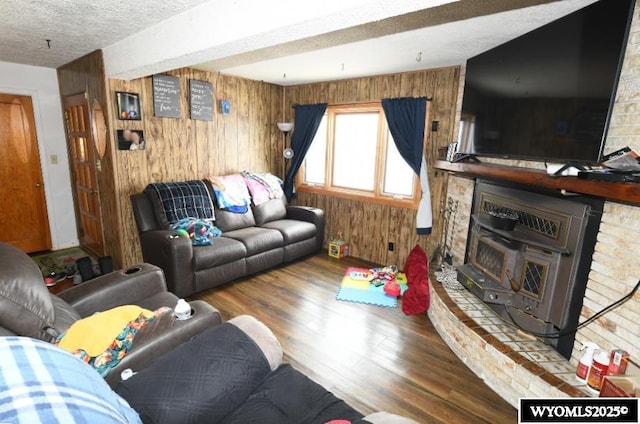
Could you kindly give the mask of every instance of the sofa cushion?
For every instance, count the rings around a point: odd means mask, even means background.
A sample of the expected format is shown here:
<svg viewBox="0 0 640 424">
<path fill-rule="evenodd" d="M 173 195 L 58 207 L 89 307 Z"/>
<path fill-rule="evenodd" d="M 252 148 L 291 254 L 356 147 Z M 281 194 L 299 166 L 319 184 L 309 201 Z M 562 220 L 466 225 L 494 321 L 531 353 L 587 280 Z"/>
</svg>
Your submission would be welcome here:
<svg viewBox="0 0 640 424">
<path fill-rule="evenodd" d="M 312 238 L 316 236 L 317 229 L 315 225 L 308 222 L 285 219 L 279 219 L 281 220 L 272 221 L 264 224 L 261 228 L 266 228 L 275 229 L 282 233 L 284 240 L 284 244 L 287 245 Z"/>
<path fill-rule="evenodd" d="M 203 180 L 194 180 L 190 181 L 162 183 L 151 183 L 143 190 L 151 199 L 159 224 L 165 228 L 183 218 L 191 217 L 206 220 L 215 220 L 213 200 L 210 189 Z"/>
<path fill-rule="evenodd" d="M 364 416 L 321 386 L 287 364 L 283 364 L 264 381 L 249 397 L 242 405 L 225 418 L 224 424 L 241 424 L 253 422 L 266 423 L 327 423 L 334 420 L 346 420 L 341 422 L 352 422 L 360 419 Z"/>
<path fill-rule="evenodd" d="M 41 271 L 35 263 L 28 255 L 8 244 L 0 242 L 0 267 L 3 271 L 0 278 L 0 325 L 19 335 L 47 340 L 51 338 L 45 331 L 49 326 L 54 328 L 55 312 L 51 295 L 45 285 Z"/>
<path fill-rule="evenodd" d="M 211 268 L 246 258 L 247 250 L 243 243 L 234 239 L 226 237 L 217 237 L 212 246 L 198 246 L 193 249 L 193 262 L 195 271 Z"/>
<path fill-rule="evenodd" d="M 269 363 L 256 343 L 239 328 L 231 324 L 226 323 L 206 330 L 156 360 L 150 365 L 116 387 L 116 392 L 128 401 L 146 423 L 171 423 L 182 422 L 187 423 L 221 422 L 225 416 L 239 406 L 271 372 Z"/>
<path fill-rule="evenodd" d="M 223 233 L 235 230 L 247 227 L 255 226 L 255 220 L 251 207 L 244 213 L 239 213 L 216 209 L 216 225 Z"/>
<path fill-rule="evenodd" d="M 251 256 L 274 249 L 283 247 L 284 243 L 284 237 L 278 230 L 259 227 L 249 227 L 227 232 L 226 231 L 225 236 L 239 241 L 243 243 L 246 249 L 246 257 Z"/>
<path fill-rule="evenodd" d="M 253 212 L 255 219 L 256 225 L 261 226 L 265 223 L 276 220 L 285 218 L 287 214 L 285 201 L 283 197 L 269 200 L 258 205 L 253 205 Z"/>
<path fill-rule="evenodd" d="M 14 422 L 27 423 L 50 422 L 99 423 L 141 423 L 139 416 L 122 398 L 112 391 L 104 380 L 91 368 L 67 352 L 49 343 L 24 337 L 0 337 L 0 406 L 0 422 Z"/>
</svg>

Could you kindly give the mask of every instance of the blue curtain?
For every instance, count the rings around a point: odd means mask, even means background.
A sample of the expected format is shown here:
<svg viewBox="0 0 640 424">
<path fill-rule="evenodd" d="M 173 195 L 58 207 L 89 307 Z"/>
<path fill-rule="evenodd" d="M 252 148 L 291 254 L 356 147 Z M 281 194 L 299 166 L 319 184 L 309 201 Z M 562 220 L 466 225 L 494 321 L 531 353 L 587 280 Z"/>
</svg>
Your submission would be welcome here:
<svg viewBox="0 0 640 424">
<path fill-rule="evenodd" d="M 431 234 L 432 224 L 432 215 L 428 179 L 425 160 L 423 154 L 423 145 L 425 126 L 427 97 L 416 98 L 406 97 L 405 98 L 383 99 L 382 105 L 392 137 L 400 154 L 420 178 L 422 194 L 417 214 L 416 225 L 417 235 Z"/>
<path fill-rule="evenodd" d="M 326 103 L 321 104 L 307 105 L 295 105 L 295 111 L 294 130 L 291 140 L 291 147 L 294 153 L 291 166 L 285 177 L 283 188 L 285 194 L 288 201 L 292 200 L 294 188 L 294 179 L 296 174 L 301 166 L 321 122 L 327 107 Z"/>
<path fill-rule="evenodd" d="M 382 106 L 387 120 L 388 126 L 392 135 L 396 146 L 400 154 L 411 167 L 417 175 L 420 175 L 421 164 L 423 153 L 424 125 L 426 114 L 426 97 L 418 98 L 404 97 L 406 98 L 382 99 Z"/>
</svg>

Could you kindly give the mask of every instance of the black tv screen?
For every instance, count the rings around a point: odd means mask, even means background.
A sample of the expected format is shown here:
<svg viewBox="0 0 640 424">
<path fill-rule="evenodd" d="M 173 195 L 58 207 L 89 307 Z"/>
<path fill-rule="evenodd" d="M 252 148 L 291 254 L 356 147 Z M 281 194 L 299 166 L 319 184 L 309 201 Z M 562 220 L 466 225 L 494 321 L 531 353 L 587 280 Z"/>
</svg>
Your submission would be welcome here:
<svg viewBox="0 0 640 424">
<path fill-rule="evenodd" d="M 634 0 L 602 0 L 472 58 L 467 61 L 458 151 L 483 156 L 566 162 L 597 163 L 601 156 L 615 94 L 633 8 Z"/>
</svg>

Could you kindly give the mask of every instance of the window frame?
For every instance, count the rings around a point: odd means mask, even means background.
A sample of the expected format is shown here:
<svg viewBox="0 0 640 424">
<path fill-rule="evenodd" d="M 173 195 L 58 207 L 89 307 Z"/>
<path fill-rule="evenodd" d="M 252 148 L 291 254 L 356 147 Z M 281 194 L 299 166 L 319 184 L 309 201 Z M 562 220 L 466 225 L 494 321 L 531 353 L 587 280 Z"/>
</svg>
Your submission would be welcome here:
<svg viewBox="0 0 640 424">
<path fill-rule="evenodd" d="M 379 204 L 413 209 L 417 209 L 420 201 L 421 188 L 418 176 L 412 171 L 413 185 L 413 192 L 411 197 L 391 194 L 383 192 L 388 145 L 392 140 L 388 139 L 389 132 L 385 115 L 380 102 L 366 102 L 368 103 L 351 104 L 329 105 L 325 113 L 327 117 L 327 132 L 325 172 L 325 184 L 308 183 L 304 181 L 305 169 L 305 162 L 303 162 L 295 179 L 297 192 L 305 192 Z M 374 112 L 379 114 L 378 125 L 378 131 L 376 143 L 376 160 L 374 178 L 374 189 L 369 191 L 337 186 L 333 182 L 333 175 L 335 135 L 335 117 L 340 114 L 363 113 L 369 113 Z"/>
</svg>

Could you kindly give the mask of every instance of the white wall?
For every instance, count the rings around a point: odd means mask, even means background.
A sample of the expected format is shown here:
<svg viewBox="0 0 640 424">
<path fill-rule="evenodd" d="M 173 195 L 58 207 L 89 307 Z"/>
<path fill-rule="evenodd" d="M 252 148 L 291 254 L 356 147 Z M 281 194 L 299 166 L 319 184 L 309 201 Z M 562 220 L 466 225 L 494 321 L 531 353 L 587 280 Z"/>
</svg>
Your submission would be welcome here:
<svg viewBox="0 0 640 424">
<path fill-rule="evenodd" d="M 78 240 L 65 135 L 62 110 L 56 70 L 55 69 L 4 62 L 0 62 L 0 93 L 6 93 L 32 96 L 37 136 L 43 177 L 52 244 L 52 249 L 55 250 L 78 245 Z M 51 155 L 57 155 L 58 164 L 51 164 Z"/>
</svg>

